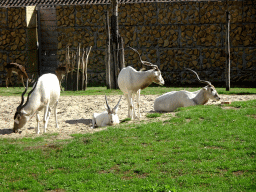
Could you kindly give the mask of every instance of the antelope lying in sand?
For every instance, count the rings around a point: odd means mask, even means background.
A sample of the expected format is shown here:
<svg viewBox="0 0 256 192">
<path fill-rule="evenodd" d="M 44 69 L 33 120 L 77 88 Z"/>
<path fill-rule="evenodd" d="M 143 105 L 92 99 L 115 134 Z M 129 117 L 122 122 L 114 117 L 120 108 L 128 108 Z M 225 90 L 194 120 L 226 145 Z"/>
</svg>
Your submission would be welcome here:
<svg viewBox="0 0 256 192">
<path fill-rule="evenodd" d="M 109 125 L 114 125 L 119 124 L 119 118 L 117 113 L 118 111 L 118 107 L 120 102 L 122 98 L 122 95 L 120 98 L 116 106 L 111 110 L 111 108 L 109 107 L 106 95 L 105 94 L 106 105 L 105 107 L 107 111 L 105 111 L 101 113 L 94 113 L 92 117 L 92 128 L 99 127 L 103 127 Z"/>
<path fill-rule="evenodd" d="M 134 68 L 130 66 L 123 68 L 119 74 L 118 79 L 118 85 L 120 89 L 124 94 L 125 98 L 127 99 L 128 105 L 128 117 L 132 119 L 133 120 L 134 118 L 140 118 L 140 93 L 141 89 L 145 89 L 147 87 L 153 82 L 162 85 L 164 84 L 164 80 L 162 77 L 161 72 L 158 67 L 158 66 L 146 61 L 143 61 L 138 51 L 130 47 L 132 49 L 139 55 L 140 61 L 143 65 L 149 66 L 153 68 L 152 69 L 145 71 L 138 71 L 134 69 Z M 135 93 L 137 97 L 138 117 L 136 115 L 136 113 L 134 107 L 134 99 Z"/>
<path fill-rule="evenodd" d="M 155 111 L 166 112 L 170 112 L 180 107 L 184 107 L 196 105 L 203 105 L 207 103 L 209 99 L 211 99 L 219 102 L 220 98 L 214 86 L 208 81 L 201 80 L 196 72 L 190 69 L 186 69 L 195 73 L 199 82 L 205 83 L 208 85 L 197 91 L 193 92 L 185 91 L 172 91 L 164 94 L 155 99 L 154 104 L 154 109 Z"/>
<path fill-rule="evenodd" d="M 13 73 L 17 74 L 24 87 L 25 87 L 24 80 L 25 78 L 25 80 L 29 80 L 29 82 L 31 81 L 28 77 L 27 73 L 26 72 L 25 67 L 19 64 L 15 63 L 9 63 L 4 67 L 7 71 L 6 82 L 6 88 L 8 88 L 9 82 L 13 85 L 13 82 L 11 81 L 11 77 Z"/>
<path fill-rule="evenodd" d="M 41 133 L 40 132 L 39 127 L 39 113 L 43 108 L 44 110 L 44 116 L 43 120 L 44 124 L 44 132 L 46 132 L 47 125 L 49 118 L 51 110 L 50 107 L 54 105 L 54 109 L 56 124 L 57 129 L 58 127 L 56 106 L 57 108 L 58 100 L 60 95 L 60 91 L 59 82 L 57 76 L 53 74 L 48 73 L 43 75 L 39 77 L 38 81 L 34 84 L 33 88 L 28 94 L 27 100 L 25 104 L 23 104 L 24 102 L 24 94 L 26 93 L 28 86 L 28 80 L 25 90 L 22 94 L 22 100 L 20 104 L 17 108 L 14 118 L 14 126 L 13 131 L 18 133 L 18 129 L 22 128 L 31 117 L 36 113 L 37 115 L 37 134 Z"/>
</svg>

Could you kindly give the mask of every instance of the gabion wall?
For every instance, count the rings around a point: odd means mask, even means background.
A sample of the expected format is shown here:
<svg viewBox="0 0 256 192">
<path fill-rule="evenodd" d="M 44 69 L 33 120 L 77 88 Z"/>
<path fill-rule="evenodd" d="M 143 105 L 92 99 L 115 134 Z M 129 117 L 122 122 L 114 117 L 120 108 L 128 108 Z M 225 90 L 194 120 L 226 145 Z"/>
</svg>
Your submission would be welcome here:
<svg viewBox="0 0 256 192">
<path fill-rule="evenodd" d="M 119 4 L 119 23 L 120 35 L 124 38 L 125 46 L 125 61 L 127 66 L 130 65 L 139 70 L 141 66 L 137 55 L 126 46 L 131 46 L 137 49 L 142 55 L 143 60 L 146 60 L 158 65 L 161 70 L 166 83 L 171 86 L 186 84 L 196 83 L 195 76 L 188 71 L 184 71 L 184 67 L 192 68 L 198 72 L 201 78 L 211 81 L 214 85 L 219 84 L 225 86 L 225 70 L 226 56 L 225 52 L 226 16 L 225 12 L 226 2 L 211 2 L 204 1 L 200 2 L 154 3 Z M 92 46 L 92 50 L 89 57 L 88 70 L 88 77 L 89 83 L 95 84 L 100 83 L 105 83 L 105 52 L 107 34 L 105 25 L 106 21 L 105 16 L 107 10 L 111 11 L 110 5 L 96 4 L 98 5 L 56 6 L 58 34 L 58 61 L 60 65 L 65 63 L 65 54 L 67 44 L 74 51 L 81 42 L 82 47 Z M 256 80 L 256 12 L 255 1 L 239 1 L 228 1 L 228 9 L 231 14 L 230 39 L 231 47 L 231 85 L 236 85 L 255 86 Z M 29 37 L 25 22 L 25 8 L 0 8 L 0 85 L 5 86 L 3 66 L 7 64 L 7 60 L 18 62 L 25 65 L 29 56 L 27 51 L 32 50 L 27 42 Z"/>
<path fill-rule="evenodd" d="M 225 71 L 226 55 L 225 51 L 226 25 L 225 2 L 180 2 L 176 3 L 155 3 L 123 4 L 119 5 L 119 19 L 120 35 L 124 38 L 125 46 L 125 56 L 126 66 L 130 65 L 139 70 L 141 66 L 137 55 L 127 47 L 128 45 L 137 49 L 142 53 L 143 59 L 158 65 L 161 70 L 165 80 L 170 85 L 175 85 L 195 83 L 195 76 L 189 72 L 184 71 L 184 67 L 192 68 L 197 71 L 202 79 L 207 79 L 213 83 L 225 86 Z M 80 42 L 83 46 L 93 46 L 92 52 L 89 58 L 89 74 L 90 82 L 96 82 L 105 83 L 105 64 L 104 59 L 107 34 L 105 28 L 105 14 L 106 10 L 110 10 L 110 5 L 85 5 L 83 6 L 57 6 L 57 19 L 59 31 L 59 61 L 64 63 L 65 55 L 65 46 L 70 45 L 74 50 Z M 256 79 L 256 10 L 254 1 L 229 1 L 228 9 L 231 15 L 230 37 L 231 47 L 231 85 L 238 84 L 247 86 L 251 86 L 255 85 Z"/>
<path fill-rule="evenodd" d="M 36 46 L 36 40 L 30 38 L 35 37 L 35 33 L 36 29 L 32 29 L 29 27 L 27 27 L 26 18 L 26 8 L 22 7 L 8 8 L 0 8 L 0 86 L 5 86 L 5 78 L 7 73 L 4 67 L 9 62 L 15 62 L 21 64 L 26 67 L 28 73 L 37 73 Z M 12 82 L 15 83 L 18 77 L 14 75 L 12 77 Z"/>
</svg>

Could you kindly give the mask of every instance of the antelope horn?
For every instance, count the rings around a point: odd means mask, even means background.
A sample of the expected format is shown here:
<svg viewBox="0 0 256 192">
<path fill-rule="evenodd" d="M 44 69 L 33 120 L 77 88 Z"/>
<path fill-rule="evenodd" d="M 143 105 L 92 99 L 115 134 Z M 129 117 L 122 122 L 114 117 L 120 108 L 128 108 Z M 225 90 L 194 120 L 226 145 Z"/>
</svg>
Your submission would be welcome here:
<svg viewBox="0 0 256 192">
<path fill-rule="evenodd" d="M 138 54 L 141 62 L 142 64 L 148 66 L 158 68 L 158 66 L 151 63 L 147 61 L 143 61 L 141 57 L 139 52 L 135 49 L 129 46 L 128 47 L 130 48 Z"/>
<path fill-rule="evenodd" d="M 26 103 L 22 106 L 23 109 L 24 105 L 25 107 L 27 103 L 28 103 L 30 95 L 34 90 L 36 87 L 38 81 L 36 81 L 32 89 L 28 94 Z"/>
<path fill-rule="evenodd" d="M 205 83 L 209 85 L 212 85 L 211 82 L 203 80 L 200 80 L 199 76 L 198 75 L 194 70 L 188 68 L 184 68 L 191 71 L 196 75 L 198 80 L 203 83 Z"/>
<path fill-rule="evenodd" d="M 22 94 L 21 98 L 21 102 L 19 106 L 17 107 L 17 111 L 20 111 L 24 102 L 24 96 L 27 91 L 28 85 L 28 78 L 26 82 L 26 87 L 24 92 Z"/>
<path fill-rule="evenodd" d="M 108 110 L 110 111 L 110 107 L 109 107 L 106 95 L 105 94 L 105 98 Z"/>
<path fill-rule="evenodd" d="M 113 109 L 114 110 L 116 110 L 117 109 L 122 98 L 122 96 L 121 96 L 117 104 Z"/>
</svg>

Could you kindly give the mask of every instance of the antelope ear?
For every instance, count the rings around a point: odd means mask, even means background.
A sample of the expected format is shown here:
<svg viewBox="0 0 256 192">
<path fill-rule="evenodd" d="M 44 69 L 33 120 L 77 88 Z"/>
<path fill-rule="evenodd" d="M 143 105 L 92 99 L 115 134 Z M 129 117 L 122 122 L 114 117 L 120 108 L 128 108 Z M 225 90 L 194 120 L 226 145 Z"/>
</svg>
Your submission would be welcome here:
<svg viewBox="0 0 256 192">
<path fill-rule="evenodd" d="M 17 124 L 19 124 L 19 121 L 16 119 L 13 121 Z"/>
<path fill-rule="evenodd" d="M 113 109 L 113 113 L 117 114 L 118 110 L 118 106 L 116 109 Z"/>
<path fill-rule="evenodd" d="M 207 91 L 207 87 L 205 87 L 201 88 L 205 91 Z"/>
<path fill-rule="evenodd" d="M 27 112 L 23 111 L 21 111 L 21 115 L 27 116 L 28 115 Z"/>
</svg>

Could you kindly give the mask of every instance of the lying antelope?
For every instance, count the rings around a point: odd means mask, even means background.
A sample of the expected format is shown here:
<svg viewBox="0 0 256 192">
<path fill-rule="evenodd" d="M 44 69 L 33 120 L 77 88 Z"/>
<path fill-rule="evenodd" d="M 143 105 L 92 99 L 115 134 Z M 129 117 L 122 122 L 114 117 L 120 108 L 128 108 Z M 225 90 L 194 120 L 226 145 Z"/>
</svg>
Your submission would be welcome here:
<svg viewBox="0 0 256 192">
<path fill-rule="evenodd" d="M 133 67 L 129 66 L 122 69 L 119 74 L 118 79 L 118 85 L 120 89 L 124 94 L 125 98 L 127 99 L 128 105 L 128 117 L 132 119 L 136 118 L 140 118 L 140 93 L 141 89 L 145 89 L 147 87 L 153 82 L 162 85 L 164 84 L 164 80 L 162 77 L 161 72 L 158 67 L 158 66 L 146 61 L 143 61 L 138 51 L 133 48 L 129 47 L 139 55 L 140 61 L 142 64 L 147 66 L 152 67 L 152 69 L 145 71 L 138 71 L 133 68 Z M 137 98 L 138 116 L 136 114 L 134 106 L 134 97 L 136 93 Z"/>
<path fill-rule="evenodd" d="M 101 113 L 94 113 L 92 117 L 92 128 L 99 127 L 103 127 L 109 125 L 114 125 L 119 124 L 119 118 L 117 113 L 118 111 L 118 107 L 120 102 L 122 98 L 122 95 L 120 98 L 116 106 L 112 109 L 109 107 L 106 95 L 105 96 L 106 105 L 105 107 L 107 111 L 105 111 Z"/>
<path fill-rule="evenodd" d="M 6 88 L 8 88 L 9 82 L 13 85 L 13 82 L 11 81 L 11 77 L 13 73 L 18 75 L 18 77 L 22 83 L 25 88 L 24 80 L 23 78 L 25 78 L 27 80 L 31 81 L 28 77 L 27 73 L 26 72 L 25 67 L 19 64 L 15 63 L 8 63 L 5 67 L 6 71 L 7 69 L 6 84 Z"/>
<path fill-rule="evenodd" d="M 27 100 L 25 104 L 24 103 L 24 94 L 26 93 L 28 86 L 28 80 L 27 82 L 25 90 L 22 94 L 22 99 L 20 104 L 17 108 L 14 118 L 14 126 L 13 130 L 15 133 L 18 132 L 18 129 L 22 128 L 31 117 L 36 113 L 38 115 L 36 116 L 37 122 L 37 134 L 41 133 L 40 132 L 39 127 L 39 113 L 43 108 L 44 110 L 44 116 L 43 120 L 44 124 L 44 132 L 46 132 L 47 125 L 49 118 L 51 110 L 50 107 L 54 105 L 54 107 L 56 126 L 58 129 L 56 106 L 57 108 L 58 100 L 60 95 L 60 91 L 59 82 L 57 76 L 53 74 L 47 73 L 49 74 L 43 74 L 43 75 L 39 77 L 38 81 L 34 84 L 33 88 L 28 94 Z"/>
<path fill-rule="evenodd" d="M 170 112 L 180 107 L 184 107 L 196 105 L 203 105 L 207 103 L 209 99 L 211 99 L 219 102 L 220 98 L 214 86 L 208 81 L 201 80 L 196 72 L 190 69 L 186 69 L 195 73 L 199 82 L 207 84 L 208 85 L 199 90 L 194 92 L 184 91 L 186 90 L 178 91 L 172 91 L 164 94 L 155 99 L 154 104 L 154 109 L 155 111 L 166 112 Z"/>
</svg>

